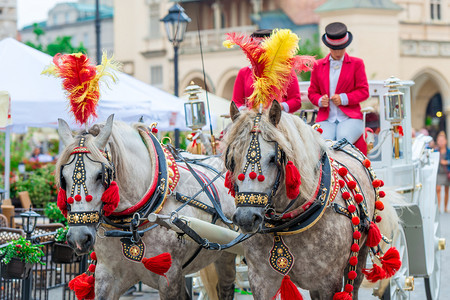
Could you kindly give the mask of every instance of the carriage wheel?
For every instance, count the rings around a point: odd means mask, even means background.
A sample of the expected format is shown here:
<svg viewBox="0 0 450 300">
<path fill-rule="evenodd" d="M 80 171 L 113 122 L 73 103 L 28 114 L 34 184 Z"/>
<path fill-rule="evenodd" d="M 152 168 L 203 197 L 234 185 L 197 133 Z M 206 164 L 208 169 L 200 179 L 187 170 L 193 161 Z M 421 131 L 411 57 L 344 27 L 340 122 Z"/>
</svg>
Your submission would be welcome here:
<svg viewBox="0 0 450 300">
<path fill-rule="evenodd" d="M 425 288 L 427 300 L 437 300 L 439 296 L 440 283 L 441 271 L 441 256 L 440 251 L 445 248 L 445 240 L 441 239 L 440 235 L 439 209 L 436 204 L 436 210 L 434 218 L 432 235 L 433 239 L 433 254 L 434 258 L 432 262 L 433 268 L 429 275 L 424 278 L 425 282 Z"/>
<path fill-rule="evenodd" d="M 387 300 L 405 300 L 410 299 L 410 292 L 414 287 L 414 281 L 413 277 L 409 277 L 409 273 L 408 252 L 405 234 L 401 225 L 399 225 L 399 229 L 393 241 L 392 246 L 397 248 L 399 252 L 402 263 L 401 267 L 394 276 L 390 278 L 389 286 L 386 289 L 383 295 L 382 299 Z"/>
</svg>

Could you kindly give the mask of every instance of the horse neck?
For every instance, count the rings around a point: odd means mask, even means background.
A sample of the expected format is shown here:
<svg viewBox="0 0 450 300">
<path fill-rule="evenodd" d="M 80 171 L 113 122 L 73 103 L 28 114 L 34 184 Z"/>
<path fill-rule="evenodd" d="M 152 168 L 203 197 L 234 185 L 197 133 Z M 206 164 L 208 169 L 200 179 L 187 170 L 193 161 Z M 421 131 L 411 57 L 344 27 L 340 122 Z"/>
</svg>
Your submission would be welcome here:
<svg viewBox="0 0 450 300">
<path fill-rule="evenodd" d="M 143 196 L 149 187 L 154 176 L 154 169 L 156 156 L 154 151 L 149 151 L 137 132 L 126 131 L 125 134 L 121 135 L 124 148 L 122 153 L 120 153 L 121 165 L 119 170 L 116 170 L 117 174 L 117 180 L 120 190 L 120 202 L 116 211 L 122 211 L 136 204 Z"/>
</svg>

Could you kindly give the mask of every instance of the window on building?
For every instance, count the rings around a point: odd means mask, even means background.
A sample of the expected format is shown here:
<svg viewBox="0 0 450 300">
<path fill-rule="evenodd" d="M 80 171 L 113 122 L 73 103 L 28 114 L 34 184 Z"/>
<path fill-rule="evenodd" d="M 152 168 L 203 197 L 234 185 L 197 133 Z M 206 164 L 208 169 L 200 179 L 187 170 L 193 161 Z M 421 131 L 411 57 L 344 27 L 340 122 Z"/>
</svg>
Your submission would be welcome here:
<svg viewBox="0 0 450 300">
<path fill-rule="evenodd" d="M 163 88 L 163 69 L 161 65 L 156 65 L 158 66 L 151 66 L 151 71 L 150 69 L 151 74 L 150 79 L 151 85 L 161 89 Z"/>
<path fill-rule="evenodd" d="M 66 24 L 70 23 L 70 15 L 67 11 L 65 14 L 65 22 Z"/>
<path fill-rule="evenodd" d="M 150 25 L 149 32 L 149 36 L 152 38 L 156 38 L 160 37 L 160 23 L 161 25 L 160 19 L 159 8 L 160 8 L 159 4 L 154 3 L 149 5 L 149 27 Z"/>
<path fill-rule="evenodd" d="M 430 0 L 430 14 L 431 20 L 441 20 L 441 0 Z"/>
<path fill-rule="evenodd" d="M 53 16 L 53 24 L 56 25 L 58 24 L 58 16 L 59 15 L 55 14 Z"/>
</svg>

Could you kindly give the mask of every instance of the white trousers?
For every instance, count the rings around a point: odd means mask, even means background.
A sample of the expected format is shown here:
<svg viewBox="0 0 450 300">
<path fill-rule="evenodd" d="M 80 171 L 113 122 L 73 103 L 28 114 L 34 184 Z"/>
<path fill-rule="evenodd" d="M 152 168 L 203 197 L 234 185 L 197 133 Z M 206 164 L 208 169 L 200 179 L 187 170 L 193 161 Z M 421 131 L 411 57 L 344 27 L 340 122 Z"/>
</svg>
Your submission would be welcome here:
<svg viewBox="0 0 450 300">
<path fill-rule="evenodd" d="M 364 132 L 364 124 L 363 120 L 350 118 L 340 122 L 336 121 L 336 122 L 323 121 L 318 123 L 323 130 L 322 137 L 325 139 L 335 140 L 338 141 L 342 139 L 342 138 L 346 138 L 349 143 L 354 144 L 361 136 Z"/>
</svg>

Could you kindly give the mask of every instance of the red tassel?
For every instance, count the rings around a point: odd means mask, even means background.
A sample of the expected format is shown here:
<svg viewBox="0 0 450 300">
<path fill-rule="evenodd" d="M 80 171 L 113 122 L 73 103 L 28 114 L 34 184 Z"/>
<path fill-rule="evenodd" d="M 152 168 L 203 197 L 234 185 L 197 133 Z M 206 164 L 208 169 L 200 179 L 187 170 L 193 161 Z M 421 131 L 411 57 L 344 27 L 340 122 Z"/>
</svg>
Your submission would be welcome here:
<svg viewBox="0 0 450 300">
<path fill-rule="evenodd" d="M 67 206 L 66 191 L 61 188 L 60 188 L 58 193 L 57 200 L 57 205 L 58 207 L 66 218 L 67 218 Z"/>
<path fill-rule="evenodd" d="M 376 264 L 373 264 L 373 267 L 370 269 L 362 269 L 362 272 L 365 276 L 368 281 L 372 282 L 376 282 L 379 280 L 386 278 L 386 271 Z"/>
<path fill-rule="evenodd" d="M 116 182 L 114 181 L 113 180 L 107 190 L 105 190 L 102 196 L 101 201 L 105 203 L 103 207 L 104 212 L 105 216 L 109 216 L 117 207 L 120 201 L 119 188 Z"/>
<path fill-rule="evenodd" d="M 165 273 L 170 269 L 172 263 L 171 254 L 166 252 L 154 257 L 148 258 L 143 258 L 142 262 L 146 268 L 152 272 L 165 277 Z"/>
<path fill-rule="evenodd" d="M 345 291 L 341 292 L 339 292 L 334 294 L 333 299 L 334 300 L 352 300 L 352 294 Z"/>
<path fill-rule="evenodd" d="M 229 189 L 228 194 L 231 194 L 232 197 L 235 197 L 234 183 L 231 177 L 231 172 L 229 171 L 227 171 L 225 178 L 224 186 Z"/>
<path fill-rule="evenodd" d="M 275 295 L 272 299 L 273 300 L 277 298 L 279 295 L 281 300 L 303 300 L 301 294 L 298 289 L 295 285 L 290 279 L 290 276 L 286 275 L 285 275 L 282 280 L 281 286 Z"/>
<path fill-rule="evenodd" d="M 382 265 L 383 270 L 386 272 L 386 278 L 392 277 L 396 272 L 400 269 L 401 265 L 400 255 L 398 251 L 395 247 L 392 247 L 386 252 L 384 256 L 380 258 Z"/>
<path fill-rule="evenodd" d="M 366 243 L 366 245 L 370 247 L 374 247 L 378 245 L 380 242 L 382 238 L 380 231 L 377 225 L 373 222 L 371 222 L 369 228 L 368 235 Z"/>
<path fill-rule="evenodd" d="M 82 274 L 76 277 L 69 282 L 69 288 L 75 292 L 75 296 L 76 296 L 78 300 L 86 299 L 94 299 L 95 297 L 95 281 L 89 280 L 89 276 L 85 273 Z"/>
<path fill-rule="evenodd" d="M 286 173 L 285 174 L 285 181 L 287 197 L 290 199 L 295 199 L 299 194 L 299 188 L 301 184 L 301 176 L 297 168 L 293 163 L 292 161 L 288 161 L 285 168 Z"/>
</svg>

